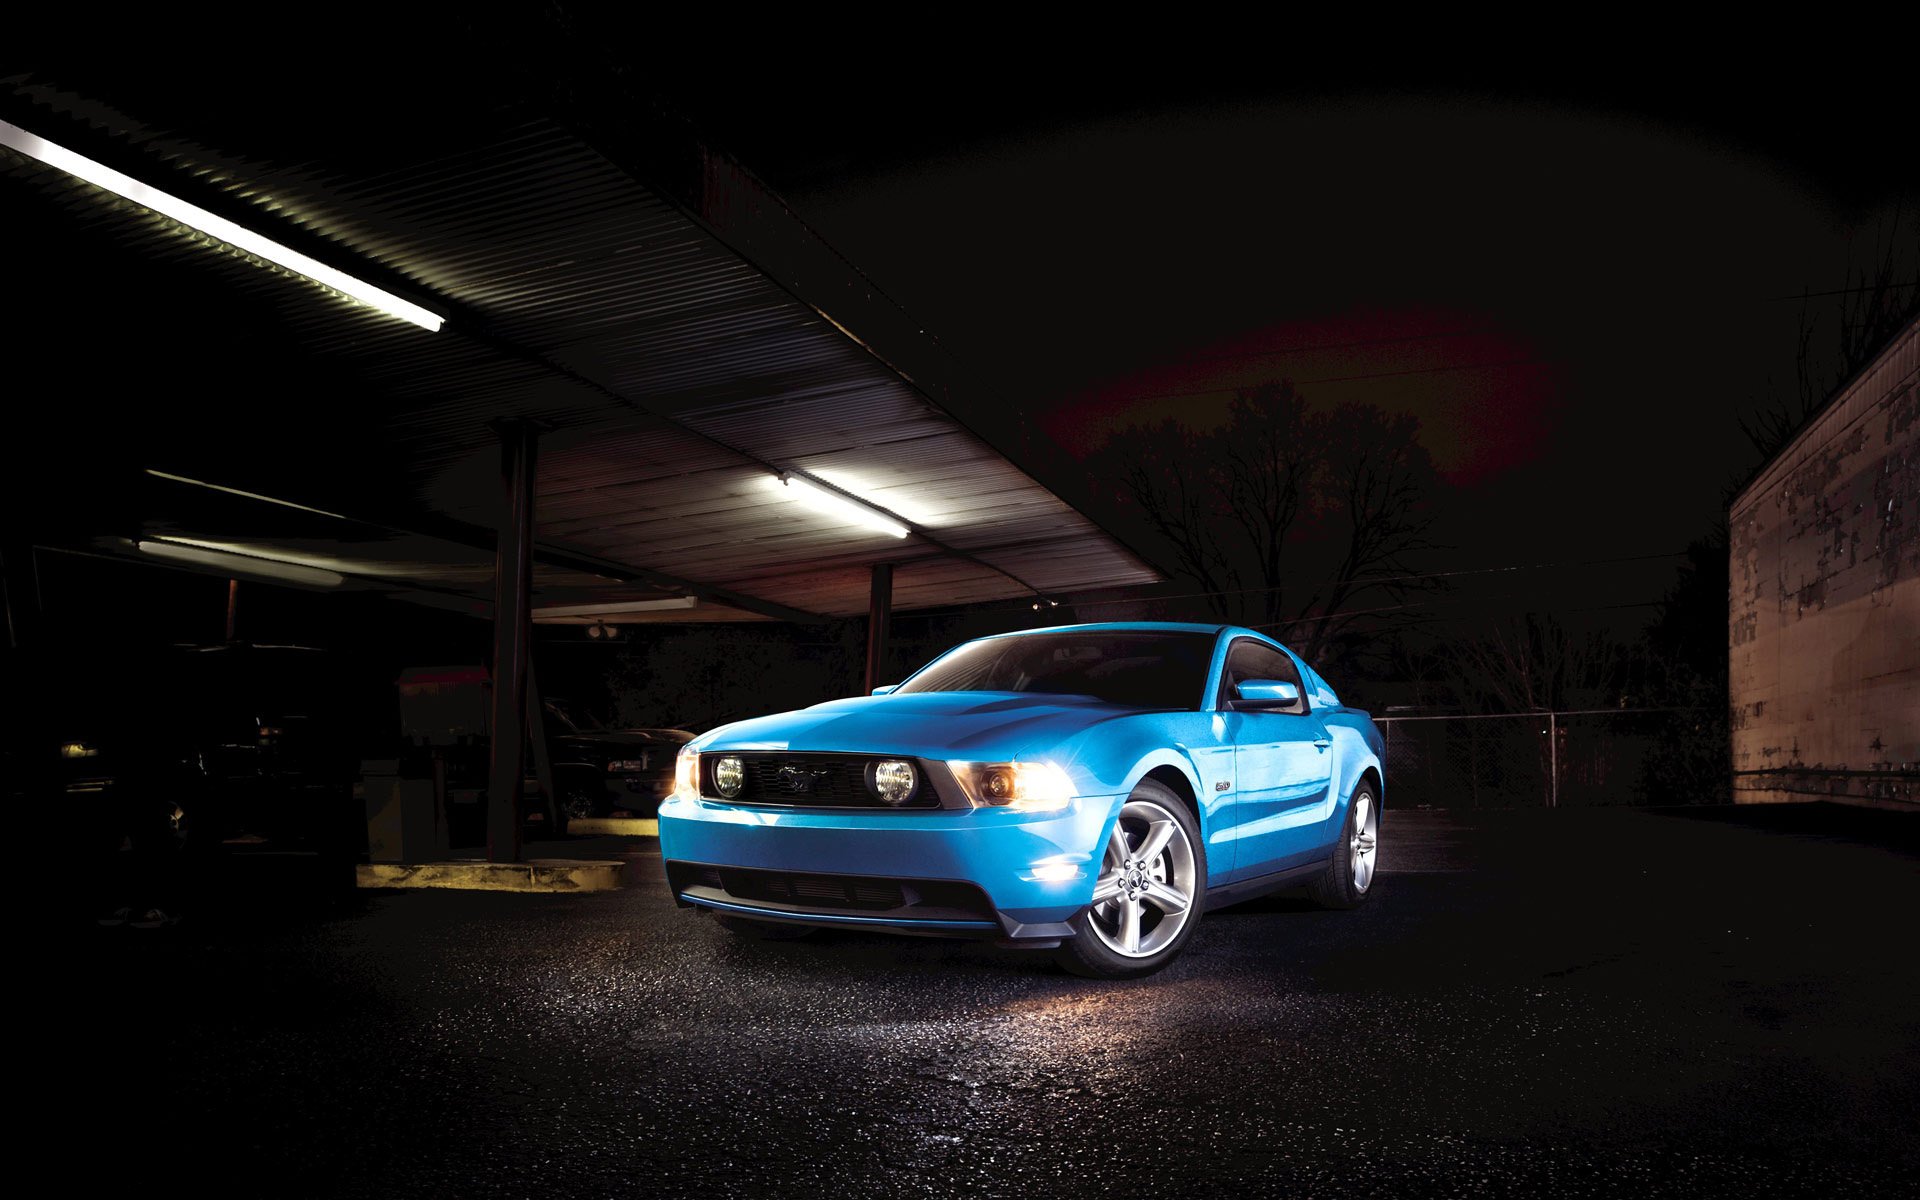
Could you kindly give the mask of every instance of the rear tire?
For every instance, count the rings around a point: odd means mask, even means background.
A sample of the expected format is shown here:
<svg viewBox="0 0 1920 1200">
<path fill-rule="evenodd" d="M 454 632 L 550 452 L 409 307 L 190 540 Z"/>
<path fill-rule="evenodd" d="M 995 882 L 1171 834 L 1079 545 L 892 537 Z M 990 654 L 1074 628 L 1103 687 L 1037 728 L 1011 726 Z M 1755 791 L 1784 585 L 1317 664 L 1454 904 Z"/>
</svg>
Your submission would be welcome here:
<svg viewBox="0 0 1920 1200">
<path fill-rule="evenodd" d="M 1349 802 L 1341 833 L 1326 871 L 1308 886 L 1309 894 L 1316 903 L 1325 908 L 1347 910 L 1359 907 L 1371 893 L 1378 862 L 1380 807 L 1374 786 L 1364 779 L 1355 789 Z"/>
<path fill-rule="evenodd" d="M 1162 969 L 1175 959 L 1193 934 L 1205 904 L 1206 872 L 1204 843 L 1194 812 L 1170 789 L 1149 779 L 1138 785 L 1123 806 L 1099 860 L 1094 902 L 1070 921 L 1077 935 L 1063 942 L 1055 954 L 1060 965 L 1073 974 L 1091 978 L 1119 979 L 1144 977 Z"/>
</svg>

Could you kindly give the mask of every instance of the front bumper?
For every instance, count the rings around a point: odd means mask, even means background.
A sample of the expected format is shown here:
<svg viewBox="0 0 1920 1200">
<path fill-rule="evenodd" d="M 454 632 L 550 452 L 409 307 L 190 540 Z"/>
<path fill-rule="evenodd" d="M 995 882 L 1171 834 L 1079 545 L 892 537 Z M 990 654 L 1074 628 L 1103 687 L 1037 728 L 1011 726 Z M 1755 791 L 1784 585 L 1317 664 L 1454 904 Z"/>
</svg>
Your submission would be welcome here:
<svg viewBox="0 0 1920 1200">
<path fill-rule="evenodd" d="M 1073 935 L 1067 922 L 1090 902 L 1102 848 L 1117 806 L 1115 797 L 1079 798 L 1059 813 L 1029 814 L 996 809 L 900 811 L 803 810 L 741 807 L 674 795 L 659 807 L 659 841 L 677 902 L 767 919 L 955 936 L 984 936 L 1022 941 L 1050 941 Z M 910 907 L 887 907 L 877 912 L 824 901 L 822 888 L 803 885 L 827 878 L 881 880 L 938 895 L 950 885 L 969 886 L 985 897 L 974 912 L 943 903 L 929 907 L 923 919 Z M 688 882 L 699 867 L 790 875 L 804 884 L 787 891 L 706 886 Z M 1048 880 L 1035 877 L 1037 865 L 1077 869 L 1072 878 Z"/>
<path fill-rule="evenodd" d="M 609 773 L 603 776 L 606 803 L 612 808 L 651 816 L 663 799 L 671 793 L 674 783 L 671 772 L 664 774 L 633 775 Z"/>
</svg>

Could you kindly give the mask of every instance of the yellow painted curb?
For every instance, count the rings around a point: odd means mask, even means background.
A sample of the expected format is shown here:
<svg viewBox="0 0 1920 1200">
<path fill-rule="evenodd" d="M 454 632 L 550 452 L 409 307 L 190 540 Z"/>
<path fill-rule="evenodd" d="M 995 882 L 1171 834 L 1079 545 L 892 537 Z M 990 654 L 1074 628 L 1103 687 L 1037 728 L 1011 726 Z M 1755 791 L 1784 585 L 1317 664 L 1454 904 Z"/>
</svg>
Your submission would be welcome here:
<svg viewBox="0 0 1920 1200">
<path fill-rule="evenodd" d="M 658 837 L 658 819 L 604 817 L 600 818 L 577 818 L 567 821 L 567 832 L 571 835 L 612 835 Z"/>
<path fill-rule="evenodd" d="M 415 864 L 387 863 L 359 864 L 356 869 L 357 885 L 363 888 L 442 888 L 547 893 L 612 891 L 621 888 L 625 863 L 619 860 L 578 860 L 544 859 L 513 863 L 494 863 L 478 860 L 460 860 Z"/>
</svg>

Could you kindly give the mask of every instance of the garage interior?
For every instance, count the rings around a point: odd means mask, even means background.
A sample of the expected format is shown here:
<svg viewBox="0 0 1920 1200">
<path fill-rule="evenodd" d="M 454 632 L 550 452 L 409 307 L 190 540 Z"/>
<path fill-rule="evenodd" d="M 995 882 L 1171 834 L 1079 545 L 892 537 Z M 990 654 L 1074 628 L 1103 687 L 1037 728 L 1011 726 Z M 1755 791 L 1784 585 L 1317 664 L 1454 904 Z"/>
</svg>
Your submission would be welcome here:
<svg viewBox="0 0 1920 1200">
<path fill-rule="evenodd" d="M 4 551 L 10 638 L 18 661 L 34 659 L 45 556 L 90 556 L 341 597 L 375 598 L 493 621 L 493 727 L 526 727 L 529 625 L 868 620 L 867 687 L 876 684 L 891 612 L 1016 598 L 1043 605 L 1065 591 L 1157 581 L 1160 573 L 1104 527 L 1098 491 L 1056 462 L 1036 462 L 1019 438 L 1017 415 L 751 175 L 672 118 L 573 75 L 503 95 L 483 70 L 450 62 L 415 74 L 411 94 L 332 98 L 303 112 L 247 113 L 221 82 L 153 90 L 160 107 L 143 107 L 139 74 L 39 73 L 12 79 L 0 98 L 0 173 L 32 232 L 12 262 L 9 376 L 32 466 L 8 480 L 16 515 Z M 516 739 L 495 739 L 489 785 L 492 856 L 518 855 L 511 829 L 524 769 Z M 258 253 L 204 232 L 225 220 L 272 244 Z M 280 264 L 285 260 L 343 274 L 338 288 Z M 384 309 L 342 290 L 392 299 Z M 14 691 L 30 714 L 33 685 Z"/>
</svg>

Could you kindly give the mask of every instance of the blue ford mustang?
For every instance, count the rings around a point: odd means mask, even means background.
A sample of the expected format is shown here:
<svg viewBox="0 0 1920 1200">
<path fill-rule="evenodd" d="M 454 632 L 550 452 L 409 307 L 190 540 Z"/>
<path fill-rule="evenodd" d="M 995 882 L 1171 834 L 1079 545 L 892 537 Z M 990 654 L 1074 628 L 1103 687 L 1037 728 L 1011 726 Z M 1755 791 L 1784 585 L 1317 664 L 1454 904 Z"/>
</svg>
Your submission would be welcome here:
<svg viewBox="0 0 1920 1200">
<path fill-rule="evenodd" d="M 1161 623 L 1071 625 L 984 638 L 953 648 L 899 685 L 864 696 L 727 725 L 695 738 L 678 757 L 675 792 L 659 808 L 659 836 L 669 884 L 678 903 L 715 910 L 732 929 L 760 936 L 833 924 L 919 934 L 992 937 L 1012 946 L 1054 949 L 1067 969 L 1095 977 L 1143 976 L 1168 964 L 1192 935 L 1201 911 L 1301 883 L 1323 904 L 1348 909 L 1366 900 L 1375 872 L 1383 791 L 1382 739 L 1366 712 L 1345 706 L 1316 671 L 1279 644 L 1247 628 Z"/>
</svg>

